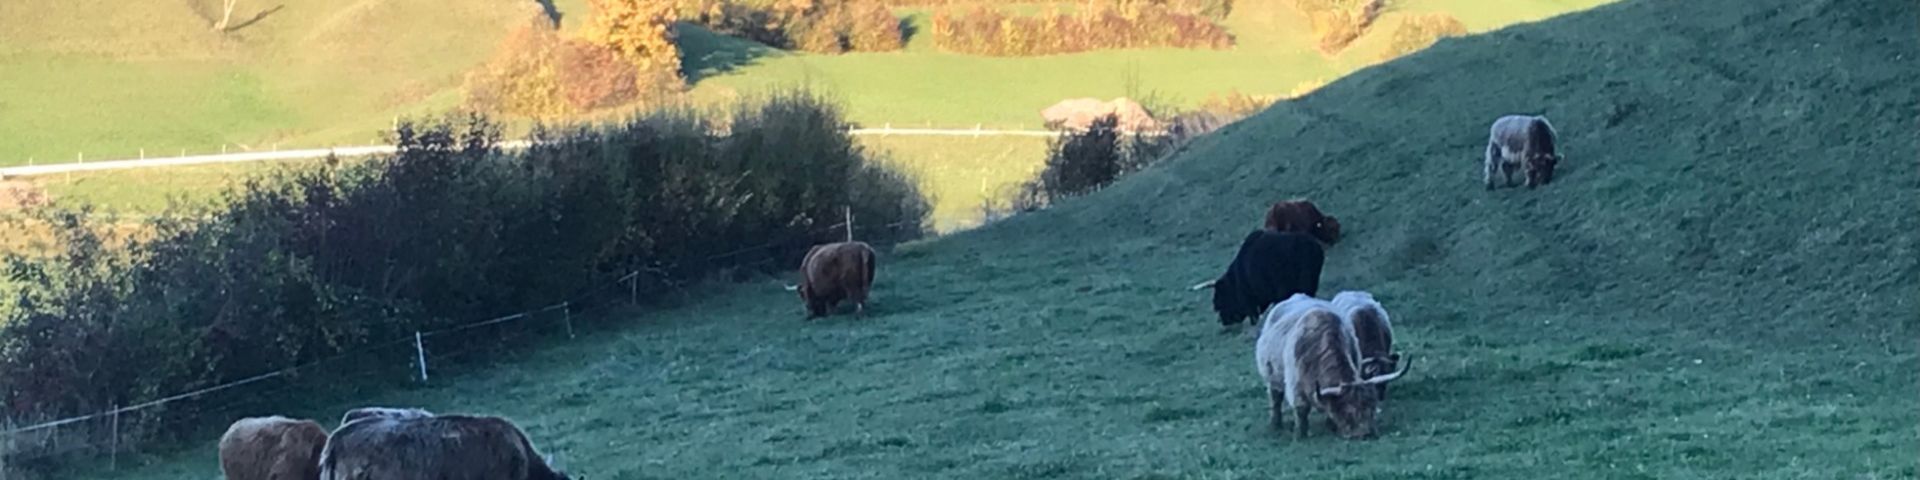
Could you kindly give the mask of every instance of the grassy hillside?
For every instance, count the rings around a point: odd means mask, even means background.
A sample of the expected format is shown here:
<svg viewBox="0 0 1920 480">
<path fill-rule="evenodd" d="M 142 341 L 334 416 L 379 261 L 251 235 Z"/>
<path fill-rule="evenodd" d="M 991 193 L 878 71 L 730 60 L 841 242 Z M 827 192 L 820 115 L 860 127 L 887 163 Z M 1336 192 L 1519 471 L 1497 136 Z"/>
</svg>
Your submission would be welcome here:
<svg viewBox="0 0 1920 480">
<path fill-rule="evenodd" d="M 435 377 L 434 386 L 362 397 L 298 414 L 330 419 L 351 405 L 388 404 L 510 415 L 569 469 L 596 478 L 1269 478 L 1289 474 L 1324 478 L 1915 478 L 1915 291 L 1920 288 L 1918 142 L 1920 90 L 1910 55 L 1920 47 L 1909 1 L 1637 1 L 1442 44 L 1408 59 L 1365 71 L 1204 139 L 1177 159 L 1085 199 L 885 255 L 872 318 L 802 322 L 800 305 L 774 280 L 710 289 L 677 308 L 617 315 L 579 342 L 507 356 Z M 1266 400 L 1250 365 L 1251 337 L 1218 334 L 1204 296 L 1181 288 L 1215 273 L 1268 201 L 1307 195 L 1346 223 L 1348 237 L 1330 251 L 1324 289 L 1371 289 L 1391 308 L 1414 372 L 1395 387 L 1379 441 L 1290 440 L 1264 431 Z M 1540 190 L 1481 190 L 1477 163 L 1488 121 L 1510 112 L 1545 112 L 1561 131 L 1568 159 L 1557 182 Z M 211 478 L 216 470 L 211 435 L 180 456 L 155 458 L 114 478 Z"/>
</svg>

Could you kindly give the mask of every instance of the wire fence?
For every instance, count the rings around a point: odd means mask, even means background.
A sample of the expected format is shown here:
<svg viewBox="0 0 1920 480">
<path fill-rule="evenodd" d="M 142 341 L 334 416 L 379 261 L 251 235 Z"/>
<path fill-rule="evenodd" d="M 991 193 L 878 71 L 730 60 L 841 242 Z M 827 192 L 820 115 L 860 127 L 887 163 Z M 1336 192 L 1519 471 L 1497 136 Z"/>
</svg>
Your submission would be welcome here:
<svg viewBox="0 0 1920 480">
<path fill-rule="evenodd" d="M 546 325 L 564 332 L 568 339 L 575 338 L 575 315 L 602 311 L 613 306 L 641 304 L 640 285 L 645 275 L 654 275 L 676 287 L 665 271 L 654 267 L 635 267 L 620 276 L 553 303 L 487 319 L 416 332 L 408 336 L 355 347 L 321 359 L 236 380 L 86 414 L 19 425 L 16 418 L 0 423 L 0 480 L 10 480 L 20 465 L 77 460 L 74 455 L 103 455 L 109 470 L 118 469 L 120 453 L 139 451 L 130 441 L 146 437 L 143 433 L 165 431 L 175 432 L 196 427 L 224 428 L 207 423 L 217 418 L 232 420 L 244 409 L 272 408 L 265 404 L 296 390 L 314 391 L 319 385 L 301 381 L 299 374 L 362 359 L 353 373 L 328 370 L 326 376 L 403 378 L 408 382 L 429 383 L 433 365 L 489 348 L 504 348 L 499 341 L 530 335 L 537 331 L 531 327 L 490 332 L 493 342 L 449 340 L 443 344 L 467 347 L 437 354 L 428 339 L 474 334 L 477 330 L 538 320 L 555 323 Z M 720 261 L 794 244 L 788 241 L 774 241 L 698 258 L 714 266 L 742 267 L 774 261 L 770 258 L 730 263 Z M 805 230 L 806 238 L 820 238 L 839 230 L 849 242 L 855 238 L 854 219 L 849 207 L 842 222 Z M 890 232 L 918 223 L 918 219 L 860 228 L 864 231 Z M 168 409 L 192 402 L 191 408 Z M 405 355 L 407 361 L 393 362 Z"/>
</svg>

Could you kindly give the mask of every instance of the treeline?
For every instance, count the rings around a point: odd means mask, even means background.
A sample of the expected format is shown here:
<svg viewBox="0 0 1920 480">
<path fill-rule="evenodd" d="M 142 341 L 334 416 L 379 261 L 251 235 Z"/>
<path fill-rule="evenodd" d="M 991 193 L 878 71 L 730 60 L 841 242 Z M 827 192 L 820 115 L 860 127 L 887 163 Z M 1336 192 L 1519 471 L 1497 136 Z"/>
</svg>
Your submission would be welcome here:
<svg viewBox="0 0 1920 480">
<path fill-rule="evenodd" d="M 893 15 L 887 4 L 874 0 L 783 0 L 770 3 L 735 0 L 678 0 L 674 7 L 681 20 L 700 25 L 721 34 L 755 41 L 777 48 L 827 54 L 890 51 L 901 49 L 906 41 L 900 18 Z"/>
<path fill-rule="evenodd" d="M 807 94 L 782 94 L 714 116 L 673 108 L 606 125 L 538 129 L 529 149 L 502 151 L 496 125 L 480 115 L 398 126 L 396 154 L 361 162 L 329 161 L 248 179 L 205 210 L 150 220 L 145 237 L 117 240 L 84 212 L 51 207 L 33 212 L 54 229 L 50 255 L 7 254 L 1 262 L 14 285 L 0 310 L 0 397 L 10 420 L 44 419 L 86 414 L 286 368 L 429 330 L 551 304 L 638 271 L 640 296 L 726 268 L 770 270 L 791 269 L 811 244 L 840 238 L 843 209 L 852 209 L 861 240 L 882 244 L 921 236 L 930 207 L 908 175 L 873 158 L 846 134 L 848 126 L 837 109 Z"/>
<path fill-rule="evenodd" d="M 931 20 L 934 44 L 943 50 L 980 55 L 1015 56 L 1067 53 L 1104 49 L 1162 47 L 1222 49 L 1231 47 L 1233 40 L 1225 28 L 1196 13 L 1183 13 L 1170 6 L 1147 1 L 1094 2 L 1072 13 L 1052 11 L 1032 16 L 1010 14 L 980 5 L 960 13 L 941 9 Z"/>
</svg>

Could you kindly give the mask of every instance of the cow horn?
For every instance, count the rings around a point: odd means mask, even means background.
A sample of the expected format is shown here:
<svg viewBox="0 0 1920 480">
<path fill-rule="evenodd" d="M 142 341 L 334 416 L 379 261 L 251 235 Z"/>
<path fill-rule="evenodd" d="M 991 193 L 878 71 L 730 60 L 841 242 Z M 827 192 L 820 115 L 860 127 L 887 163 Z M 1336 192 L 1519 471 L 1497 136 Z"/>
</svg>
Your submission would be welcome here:
<svg viewBox="0 0 1920 480">
<path fill-rule="evenodd" d="M 1344 392 L 1344 386 L 1335 386 L 1333 387 L 1329 387 L 1323 388 L 1318 391 L 1318 394 L 1323 396 L 1340 395 Z"/>
<path fill-rule="evenodd" d="M 1407 372 L 1410 367 L 1411 361 L 1410 357 L 1403 363 L 1401 363 L 1399 371 L 1381 375 L 1366 379 L 1360 382 L 1366 384 L 1383 384 L 1398 379 Z"/>
<path fill-rule="evenodd" d="M 797 291 L 799 287 L 797 286 L 799 285 L 786 285 L 783 290 L 790 291 Z"/>
<path fill-rule="evenodd" d="M 1200 283 L 1193 286 L 1188 289 L 1191 291 L 1195 291 L 1214 287 L 1218 280 L 1219 279 L 1212 279 Z"/>
</svg>

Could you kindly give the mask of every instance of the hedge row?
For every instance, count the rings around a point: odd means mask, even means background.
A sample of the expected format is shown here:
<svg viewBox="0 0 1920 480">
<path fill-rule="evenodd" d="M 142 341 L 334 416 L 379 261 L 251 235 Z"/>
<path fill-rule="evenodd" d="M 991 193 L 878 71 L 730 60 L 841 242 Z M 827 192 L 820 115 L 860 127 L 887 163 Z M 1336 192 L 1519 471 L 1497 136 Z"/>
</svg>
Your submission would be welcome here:
<svg viewBox="0 0 1920 480">
<path fill-rule="evenodd" d="M 1094 5 L 1072 14 L 1052 12 L 1036 16 L 1012 15 L 984 7 L 977 7 L 960 14 L 944 11 L 936 13 L 931 21 L 935 45 L 944 50 L 972 54 L 1002 56 L 1042 55 L 1105 49 L 1163 47 L 1223 49 L 1232 46 L 1232 38 L 1224 28 L 1198 15 L 1178 13 L 1164 6 L 1132 3 L 1119 5 Z"/>
<path fill-rule="evenodd" d="M 900 21 L 885 4 L 875 1 L 823 0 L 796 2 L 783 1 L 767 6 L 733 0 L 680 0 L 676 7 L 682 20 L 697 24 L 722 34 L 751 40 L 778 48 L 828 54 L 851 52 L 873 52 L 898 50 L 904 46 L 905 38 Z"/>
<path fill-rule="evenodd" d="M 368 161 L 296 167 L 245 181 L 208 209 L 149 221 L 150 236 L 121 244 L 105 237 L 106 227 L 82 212 L 51 207 L 34 213 L 54 227 L 53 255 L 8 254 L 1 262 L 16 287 L 0 310 L 0 396 L 10 419 L 54 418 L 88 413 L 283 369 L 395 338 L 549 304 L 639 270 L 676 283 L 736 265 L 771 271 L 792 268 L 811 244 L 840 238 L 843 208 L 852 208 L 862 240 L 879 243 L 921 236 L 930 207 L 908 176 L 872 158 L 846 134 L 847 126 L 836 108 L 805 94 L 781 94 L 762 102 L 740 104 L 726 117 L 712 118 L 684 110 L 657 111 L 610 125 L 539 130 L 528 150 L 502 151 L 495 124 L 480 116 L 398 127 L 398 153 Z"/>
</svg>

